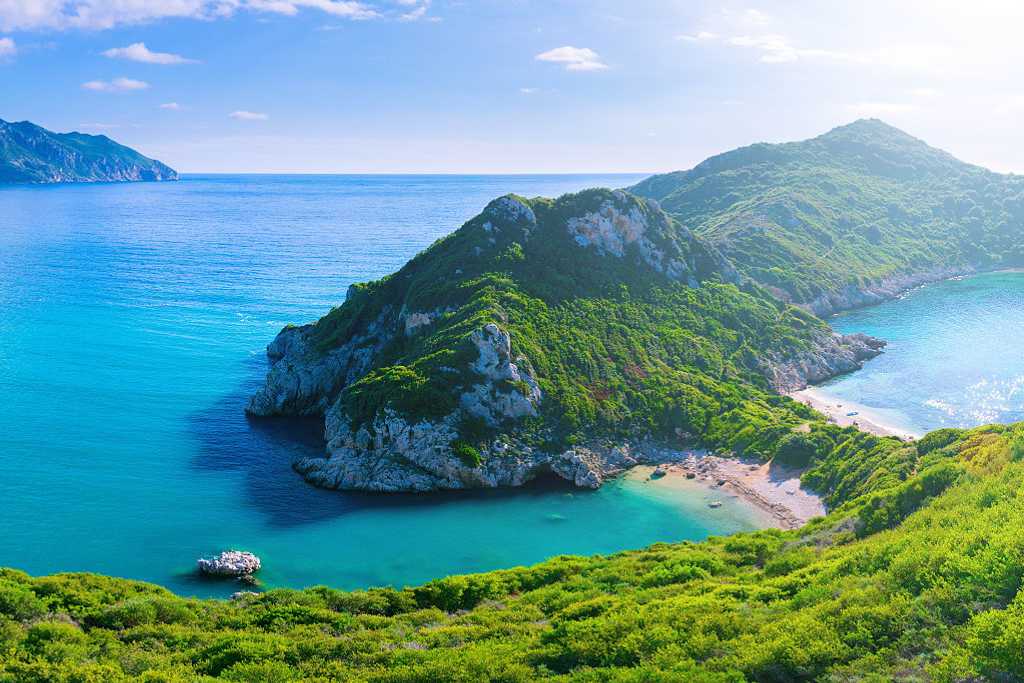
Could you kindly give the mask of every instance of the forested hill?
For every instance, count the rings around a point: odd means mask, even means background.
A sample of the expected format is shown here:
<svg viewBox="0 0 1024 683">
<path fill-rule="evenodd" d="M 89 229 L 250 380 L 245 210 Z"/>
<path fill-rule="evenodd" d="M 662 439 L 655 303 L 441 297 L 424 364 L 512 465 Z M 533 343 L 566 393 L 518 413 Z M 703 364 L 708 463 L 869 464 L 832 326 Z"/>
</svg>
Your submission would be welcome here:
<svg viewBox="0 0 1024 683">
<path fill-rule="evenodd" d="M 861 120 L 807 141 L 781 144 L 756 144 L 712 157 L 690 170 L 654 176 L 631 188 L 631 192 L 657 200 L 664 210 L 717 247 L 739 269 L 787 301 L 803 304 L 818 314 L 879 301 L 909 286 L 947 275 L 1024 263 L 1024 180 L 961 162 L 952 156 L 878 120 Z"/>
<path fill-rule="evenodd" d="M 50 131 L 27 121 L 12 123 L 0 120 L 0 183 L 37 183 L 176 180 L 178 176 L 174 170 L 160 162 L 149 158 L 102 135 L 90 135 L 76 132 L 61 134 Z"/>
</svg>

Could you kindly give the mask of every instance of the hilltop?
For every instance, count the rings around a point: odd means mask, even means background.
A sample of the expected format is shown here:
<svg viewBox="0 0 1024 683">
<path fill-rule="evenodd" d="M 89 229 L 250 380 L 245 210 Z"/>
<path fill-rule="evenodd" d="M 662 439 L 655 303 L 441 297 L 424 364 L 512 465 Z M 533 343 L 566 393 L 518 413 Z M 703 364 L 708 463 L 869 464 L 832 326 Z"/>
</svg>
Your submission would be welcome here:
<svg viewBox="0 0 1024 683">
<path fill-rule="evenodd" d="M 178 176 L 174 170 L 158 161 L 146 157 L 132 149 L 117 143 L 104 135 L 90 135 L 76 132 L 60 134 L 52 132 L 27 121 L 12 123 L 0 120 L 0 183 L 36 183 L 176 180 Z"/>
<path fill-rule="evenodd" d="M 636 194 L 657 200 L 664 210 L 718 248 L 738 270 L 764 286 L 781 299 L 802 306 L 819 315 L 878 302 L 919 284 L 963 273 L 1024 265 L 1024 249 L 1018 235 L 1024 219 L 1024 178 L 998 174 L 962 161 L 878 120 L 861 120 L 806 141 L 780 144 L 756 144 L 712 157 L 690 170 L 654 176 L 629 189 Z"/>
</svg>

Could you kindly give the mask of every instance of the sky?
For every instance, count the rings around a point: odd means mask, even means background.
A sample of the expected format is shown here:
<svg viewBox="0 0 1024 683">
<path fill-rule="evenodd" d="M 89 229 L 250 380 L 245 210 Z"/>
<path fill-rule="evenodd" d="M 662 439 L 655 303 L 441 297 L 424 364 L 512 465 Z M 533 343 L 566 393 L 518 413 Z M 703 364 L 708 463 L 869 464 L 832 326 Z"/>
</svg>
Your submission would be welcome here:
<svg viewBox="0 0 1024 683">
<path fill-rule="evenodd" d="M 863 117 L 878 117 L 967 161 L 1005 172 L 1024 172 L 1024 39 L 1024 3 L 1009 0 L 791 1 L 708 2 L 696 0 L 0 0 L 0 119 L 32 121 L 53 130 L 104 134 L 187 172 L 461 173 L 656 172 L 688 168 L 711 155 L 750 143 L 804 139 Z"/>
</svg>

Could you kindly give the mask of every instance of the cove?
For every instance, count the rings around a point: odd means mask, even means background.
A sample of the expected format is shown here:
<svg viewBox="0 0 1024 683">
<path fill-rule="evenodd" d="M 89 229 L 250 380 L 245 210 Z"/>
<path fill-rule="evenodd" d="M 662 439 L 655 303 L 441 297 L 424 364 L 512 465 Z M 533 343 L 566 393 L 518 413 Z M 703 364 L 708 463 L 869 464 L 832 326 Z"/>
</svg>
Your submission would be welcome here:
<svg viewBox="0 0 1024 683">
<path fill-rule="evenodd" d="M 325 584 L 344 589 L 420 583 L 440 576 L 533 563 L 558 554 L 607 553 L 663 541 L 697 540 L 765 525 L 762 514 L 726 496 L 721 508 L 709 509 L 707 494 L 694 485 L 647 480 L 641 471 L 594 492 L 570 490 L 562 483 L 542 482 L 525 490 L 418 496 L 356 496 L 311 488 L 289 469 L 293 459 L 322 449 L 318 424 L 246 420 L 242 408 L 266 372 L 265 346 L 285 324 L 312 321 L 342 301 L 349 284 L 384 276 L 506 192 L 552 196 L 590 186 L 627 186 L 640 176 L 187 176 L 178 183 L 0 188 L 0 446 L 0 564 L 39 574 L 61 571 L 92 571 L 159 583 L 185 595 L 228 595 L 238 584 L 197 582 L 191 572 L 196 557 L 230 547 L 254 551 L 264 559 L 262 578 L 269 587 Z"/>
<path fill-rule="evenodd" d="M 970 427 L 994 422 L 1007 423 L 1024 419 L 1024 351 L 1019 343 L 1024 331 L 1024 272 L 1000 271 L 943 281 L 915 289 L 897 299 L 874 306 L 837 315 L 830 321 L 837 331 L 845 333 L 860 331 L 889 341 L 884 354 L 868 362 L 863 369 L 821 385 L 821 393 L 853 411 L 866 407 L 874 420 L 897 429 L 919 434 L 943 427 Z"/>
</svg>

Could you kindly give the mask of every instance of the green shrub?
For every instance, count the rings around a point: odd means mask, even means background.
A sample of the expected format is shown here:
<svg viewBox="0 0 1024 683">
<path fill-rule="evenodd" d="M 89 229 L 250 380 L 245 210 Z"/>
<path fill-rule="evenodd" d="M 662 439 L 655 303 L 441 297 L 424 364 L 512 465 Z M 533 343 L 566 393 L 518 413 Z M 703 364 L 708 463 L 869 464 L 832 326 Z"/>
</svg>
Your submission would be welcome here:
<svg viewBox="0 0 1024 683">
<path fill-rule="evenodd" d="M 473 468 L 479 467 L 483 461 L 482 455 L 477 448 L 465 441 L 459 440 L 454 440 L 451 445 L 452 450 L 455 455 L 465 466 Z"/>
</svg>

